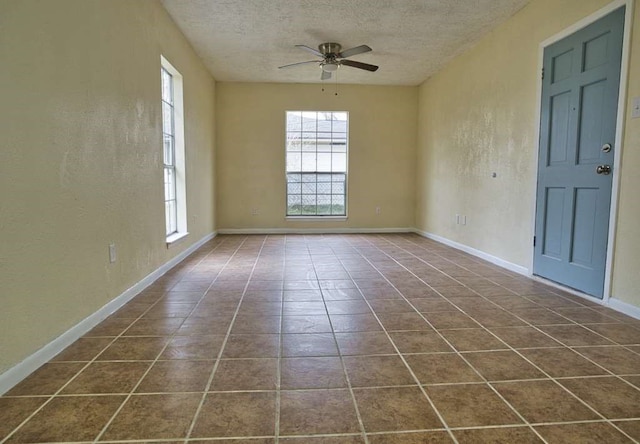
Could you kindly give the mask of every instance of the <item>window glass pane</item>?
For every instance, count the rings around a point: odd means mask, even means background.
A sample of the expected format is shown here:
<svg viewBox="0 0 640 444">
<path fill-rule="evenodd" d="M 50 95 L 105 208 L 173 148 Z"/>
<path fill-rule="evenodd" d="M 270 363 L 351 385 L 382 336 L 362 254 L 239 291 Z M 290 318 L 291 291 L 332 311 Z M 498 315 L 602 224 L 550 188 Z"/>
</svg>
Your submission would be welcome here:
<svg viewBox="0 0 640 444">
<path fill-rule="evenodd" d="M 301 188 L 302 188 L 300 183 L 288 183 L 287 186 L 288 193 L 289 195 L 296 194 L 300 194 L 301 192 Z"/>
<path fill-rule="evenodd" d="M 331 194 L 332 190 L 332 186 L 331 182 L 321 182 L 317 184 L 317 193 L 318 195 L 327 194 Z"/>
<path fill-rule="evenodd" d="M 311 153 L 304 153 L 303 151 L 302 156 L 302 170 L 303 172 L 307 172 L 316 171 L 316 154 L 315 152 Z"/>
<path fill-rule="evenodd" d="M 302 198 L 302 214 L 305 215 L 315 215 L 316 213 L 316 196 L 314 195 L 303 195 Z"/>
<path fill-rule="evenodd" d="M 165 192 L 165 200 L 175 200 L 176 198 L 175 170 L 172 168 L 165 168 L 165 179 L 166 183 Z"/>
<path fill-rule="evenodd" d="M 300 131 L 301 129 L 302 117 L 302 112 L 288 112 L 287 115 L 287 127 L 288 131 L 296 131 L 294 130 Z"/>
<path fill-rule="evenodd" d="M 287 152 L 286 160 L 287 164 L 286 166 L 288 171 L 301 171 L 302 165 L 302 154 L 298 152 Z"/>
<path fill-rule="evenodd" d="M 316 183 L 314 182 L 312 183 L 303 183 L 302 186 L 302 193 L 306 195 L 307 194 L 315 194 L 316 192 Z"/>
<path fill-rule="evenodd" d="M 288 198 L 288 206 L 287 211 L 289 215 L 300 215 L 302 211 L 302 197 L 299 195 L 289 195 Z"/>
<path fill-rule="evenodd" d="M 293 174 L 289 173 L 291 174 L 287 174 L 287 181 L 290 182 L 301 182 L 302 180 L 302 175 L 300 174 Z"/>
<path fill-rule="evenodd" d="M 164 144 L 163 143 L 164 150 L 163 148 L 164 165 L 173 165 L 174 161 L 174 140 L 171 135 L 163 134 L 163 138 Z"/>
<path fill-rule="evenodd" d="M 162 94 L 162 100 L 163 100 L 173 105 L 172 77 L 171 74 L 165 69 L 161 69 Z"/>
<path fill-rule="evenodd" d="M 315 132 L 317 128 L 316 118 L 317 114 L 318 113 L 312 112 L 303 112 L 302 119 L 302 130 L 305 131 L 311 131 Z"/>
<path fill-rule="evenodd" d="M 326 196 L 318 195 L 317 198 L 317 210 L 318 214 L 325 215 L 330 215 L 331 213 L 331 196 L 327 195 Z"/>
<path fill-rule="evenodd" d="M 332 156 L 332 171 L 337 172 L 346 172 L 346 153 L 333 153 Z"/>
<path fill-rule="evenodd" d="M 330 174 L 325 173 L 323 174 L 318 174 L 317 177 L 317 181 L 320 182 L 331 182 L 331 179 L 332 175 Z"/>
<path fill-rule="evenodd" d="M 330 153 L 318 153 L 317 156 L 317 171 L 324 172 L 326 172 L 331 171 L 332 163 L 332 154 Z"/>
<path fill-rule="evenodd" d="M 162 102 L 163 128 L 163 132 L 167 134 L 173 134 L 173 108 L 168 103 Z"/>
</svg>

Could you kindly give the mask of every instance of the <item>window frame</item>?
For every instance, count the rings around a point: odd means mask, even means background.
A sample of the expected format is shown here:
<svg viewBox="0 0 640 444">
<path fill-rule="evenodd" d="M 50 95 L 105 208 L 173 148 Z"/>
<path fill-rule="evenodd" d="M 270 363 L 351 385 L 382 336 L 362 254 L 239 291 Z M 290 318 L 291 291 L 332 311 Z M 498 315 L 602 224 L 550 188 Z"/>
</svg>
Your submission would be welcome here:
<svg viewBox="0 0 640 444">
<path fill-rule="evenodd" d="M 184 127 L 183 84 L 183 78 L 179 71 L 163 56 L 161 56 L 161 102 L 162 126 L 161 130 L 162 140 L 163 183 L 165 208 L 165 232 L 167 247 L 187 236 L 186 173 Z M 165 136 L 173 137 L 172 163 L 166 163 L 166 153 Z M 170 77 L 170 91 L 172 96 L 169 102 L 165 96 L 164 79 L 165 71 Z M 170 215 L 167 209 L 167 202 L 175 200 L 174 216 Z M 168 189 L 172 186 L 167 183 L 167 170 L 173 170 L 173 189 Z M 175 217 L 175 229 L 168 233 L 169 219 Z M 164 112 L 168 105 L 172 112 L 171 118 L 167 119 Z M 164 126 L 167 120 L 171 121 L 170 134 Z M 166 191 L 173 191 L 175 199 L 170 199 Z"/>
<path fill-rule="evenodd" d="M 285 219 L 290 220 L 348 220 L 348 187 L 349 165 L 349 111 L 325 110 L 287 110 L 285 113 L 285 145 L 284 149 L 285 161 Z M 318 163 L 316 159 L 316 167 L 315 171 L 303 171 L 304 169 L 301 164 L 300 171 L 289 171 L 288 157 L 289 149 L 288 151 L 289 135 L 291 132 L 289 128 L 289 115 L 292 113 L 315 113 L 316 127 L 314 131 L 308 131 L 301 127 L 300 133 L 316 132 L 316 136 L 315 140 L 316 146 L 315 150 L 316 158 L 319 153 L 325 153 L 328 151 L 318 150 L 317 140 L 319 140 L 317 135 L 326 131 L 319 131 L 317 123 L 324 120 L 319 120 L 318 117 L 321 114 L 337 113 L 346 115 L 344 133 L 340 132 L 334 133 L 332 124 L 331 132 L 331 140 L 333 140 L 333 134 L 339 134 L 344 135 L 345 143 L 345 161 L 344 172 L 340 171 L 333 171 L 333 164 L 329 171 L 322 171 L 318 170 Z M 343 196 L 344 214 L 317 214 L 317 209 L 315 214 L 289 214 L 289 174 L 316 174 L 315 182 L 316 186 L 320 183 L 318 180 L 318 175 L 323 174 L 339 174 L 344 176 L 343 185 L 344 191 L 340 194 Z M 318 205 L 317 200 L 318 192 L 317 187 L 315 192 L 316 200 L 316 209 Z M 327 152 L 333 154 L 333 149 Z M 328 195 L 334 197 L 333 192 Z M 299 195 L 303 196 L 302 189 Z M 331 163 L 334 161 L 331 155 Z M 332 177 L 331 183 L 335 182 Z M 332 200 L 331 206 L 334 205 Z M 305 153 L 302 149 L 301 153 Z"/>
</svg>

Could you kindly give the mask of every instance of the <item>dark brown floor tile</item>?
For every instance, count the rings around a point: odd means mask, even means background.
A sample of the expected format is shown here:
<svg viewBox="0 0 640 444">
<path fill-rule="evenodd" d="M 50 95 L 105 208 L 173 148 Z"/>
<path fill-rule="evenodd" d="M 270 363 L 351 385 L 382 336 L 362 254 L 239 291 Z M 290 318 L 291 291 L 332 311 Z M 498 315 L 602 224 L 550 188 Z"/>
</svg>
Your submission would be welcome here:
<svg viewBox="0 0 640 444">
<path fill-rule="evenodd" d="M 197 303 L 203 296 L 202 292 L 198 291 L 194 292 L 186 291 L 169 291 L 160 299 L 161 303 L 163 301 L 175 303 Z"/>
<path fill-rule="evenodd" d="M 276 397 L 274 392 L 250 392 L 248 393 L 210 393 L 205 400 L 191 436 L 197 438 L 231 436 L 265 436 L 273 435 L 275 430 L 275 415 Z"/>
<path fill-rule="evenodd" d="M 247 291 L 244 296 L 240 295 L 238 298 L 242 297 L 244 303 L 249 303 L 253 301 L 274 302 L 279 302 L 283 301 L 284 297 L 283 292 L 279 290 L 271 290 L 259 291 L 253 290 L 251 291 Z"/>
<path fill-rule="evenodd" d="M 477 382 L 482 381 L 481 377 L 461 358 L 457 354 L 451 353 L 440 353 L 436 354 L 409 355 L 404 357 L 421 384 L 457 383 L 468 382 Z"/>
<path fill-rule="evenodd" d="M 594 333 L 579 325 L 564 325 L 562 326 L 539 326 L 540 329 L 562 343 L 568 346 L 608 345 L 613 345 L 612 342 L 599 335 Z"/>
<path fill-rule="evenodd" d="M 530 381 L 506 383 L 497 383 L 493 385 L 510 404 L 530 423 L 563 422 L 599 419 L 598 415 L 589 409 L 551 380 L 542 381 Z"/>
<path fill-rule="evenodd" d="M 511 424 L 523 423 L 514 412 L 485 384 L 469 384 L 467 385 L 452 385 L 430 386 L 426 387 L 427 392 L 449 427 L 466 427 Z"/>
<path fill-rule="evenodd" d="M 315 358 L 294 358 L 282 359 L 281 364 L 281 389 L 339 388 L 348 387 L 340 358 L 336 357 L 317 357 Z"/>
<path fill-rule="evenodd" d="M 596 325 L 588 325 L 588 328 L 613 341 L 625 345 L 633 345 L 640 344 L 640 329 L 626 324 L 598 324 Z"/>
<path fill-rule="evenodd" d="M 282 336 L 282 357 L 302 357 L 325 356 L 338 356 L 338 350 L 332 333 L 314 333 L 312 334 L 287 334 Z"/>
<path fill-rule="evenodd" d="M 417 384 L 402 361 L 398 356 L 356 356 L 344 358 L 344 362 L 352 387 L 364 387 L 387 386 L 406 385 Z"/>
<path fill-rule="evenodd" d="M 611 444 L 615 444 L 632 443 L 630 440 L 612 426 L 603 422 L 598 422 L 594 423 L 572 424 L 563 424 L 540 426 L 535 428 L 545 439 L 550 444 L 600 444 L 604 443 Z"/>
<path fill-rule="evenodd" d="M 470 352 L 464 354 L 464 358 L 488 381 L 516 380 L 545 378 L 546 376 L 532 365 L 513 351 L 491 351 L 487 352 Z"/>
<path fill-rule="evenodd" d="M 271 438 L 246 438 L 244 439 L 217 439 L 213 441 L 216 444 L 275 444 L 275 439 Z M 181 441 L 176 443 L 169 443 L 172 444 L 183 444 L 183 442 Z M 164 440 L 161 444 L 165 444 Z M 282 439 L 279 441 L 282 442 Z"/>
<path fill-rule="evenodd" d="M 454 442 L 448 433 L 443 431 L 435 431 L 431 432 L 417 432 L 401 433 L 368 435 L 369 444 L 423 444 L 427 443 L 432 444 L 451 444 Z"/>
<path fill-rule="evenodd" d="M 344 436 L 322 437 L 313 437 L 291 438 L 280 438 L 279 441 L 280 443 L 289 444 L 303 444 L 307 443 L 316 444 L 364 444 L 364 440 L 361 436 L 353 435 L 351 436 Z"/>
<path fill-rule="evenodd" d="M 277 359 L 239 359 L 237 360 L 221 360 L 218 365 L 212 382 L 211 391 L 230 391 L 253 390 L 275 390 L 277 381 Z"/>
<path fill-rule="evenodd" d="M 580 307 L 581 305 L 575 302 L 571 301 L 567 299 L 551 293 L 547 294 L 530 294 L 526 291 L 519 292 L 530 300 L 542 306 L 551 308 L 570 307 Z"/>
<path fill-rule="evenodd" d="M 356 289 L 356 284 L 350 279 L 330 279 L 318 277 L 319 284 L 322 291 L 327 290 L 352 289 Z"/>
<path fill-rule="evenodd" d="M 415 308 L 420 312 L 427 313 L 433 312 L 448 311 L 455 311 L 456 309 L 452 304 L 445 299 L 441 297 L 433 298 L 422 298 L 410 299 L 410 301 Z"/>
<path fill-rule="evenodd" d="M 48 398 L 35 397 L 31 398 L 26 397 L 18 398 L 12 398 L 0 397 L 0 440 L 4 439 L 11 432 L 41 406 Z"/>
<path fill-rule="evenodd" d="M 438 286 L 434 285 L 433 287 L 444 297 L 475 297 L 479 295 L 469 288 L 458 284 L 454 284 L 456 285 Z"/>
<path fill-rule="evenodd" d="M 640 376 L 626 376 L 622 378 L 631 383 L 637 387 L 640 388 Z"/>
<path fill-rule="evenodd" d="M 491 302 L 509 311 L 516 309 L 538 309 L 542 307 L 523 297 L 512 295 L 510 296 L 504 296 L 490 297 Z"/>
<path fill-rule="evenodd" d="M 604 370 L 592 363 L 575 352 L 568 348 L 550 348 L 548 349 L 535 349 L 519 350 L 523 355 L 546 373 L 553 377 L 566 377 L 589 376 L 607 374 Z"/>
<path fill-rule="evenodd" d="M 224 315 L 201 317 L 200 318 L 197 313 L 186 319 L 184 322 L 175 334 L 180 336 L 191 335 L 223 335 L 227 333 L 231 322 L 232 317 L 228 315 Z"/>
<path fill-rule="evenodd" d="M 349 433 L 355 433 L 360 431 L 353 401 L 348 390 L 314 390 L 312 391 L 285 391 L 281 393 L 280 410 L 280 434 L 287 435 Z"/>
<path fill-rule="evenodd" d="M 278 357 L 279 353 L 279 335 L 229 335 L 227 342 L 222 355 L 223 358 L 259 358 Z"/>
<path fill-rule="evenodd" d="M 320 288 L 317 280 L 286 280 L 284 283 L 284 290 L 287 291 L 310 290 L 314 290 Z"/>
<path fill-rule="evenodd" d="M 222 346 L 224 339 L 224 335 L 212 335 L 206 336 L 176 336 L 171 340 L 161 355 L 159 359 L 163 360 L 192 359 L 216 359 Z"/>
<path fill-rule="evenodd" d="M 553 339 L 532 327 L 522 326 L 520 327 L 494 327 L 490 328 L 491 332 L 493 333 L 510 346 L 517 349 L 524 348 L 555 347 L 561 347 L 561 344 Z"/>
<path fill-rule="evenodd" d="M 475 444 L 480 443 L 509 444 L 515 443 L 522 444 L 527 444 L 544 443 L 529 427 L 508 427 L 506 428 L 496 428 L 457 430 L 453 432 L 459 444 Z"/>
<path fill-rule="evenodd" d="M 281 323 L 281 317 L 270 315 L 265 316 L 259 315 L 238 315 L 234 322 L 231 330 L 231 334 L 276 334 L 280 333 Z"/>
<path fill-rule="evenodd" d="M 113 338 L 80 338 L 52 359 L 52 362 L 71 361 L 91 361 L 112 342 Z"/>
<path fill-rule="evenodd" d="M 204 391 L 209 377 L 213 369 L 214 361 L 197 361 L 173 360 L 171 361 L 159 361 L 154 364 L 136 389 L 136 393 L 158 393 L 181 392 L 195 392 Z"/>
<path fill-rule="evenodd" d="M 63 397 L 55 398 L 45 406 L 15 433 L 7 442 L 14 443 L 59 442 L 82 441 L 93 441 L 124 400 L 125 396 L 100 396 L 98 397 Z"/>
<path fill-rule="evenodd" d="M 468 313 L 475 310 L 499 310 L 499 307 L 497 307 L 488 300 L 479 296 L 472 296 L 470 297 L 448 297 L 447 300 L 456 307 Z"/>
<path fill-rule="evenodd" d="M 461 312 L 457 311 L 453 312 L 447 312 L 425 313 L 424 315 L 433 326 L 435 328 L 439 330 L 445 329 L 464 328 L 476 328 L 480 326 L 468 316 Z"/>
<path fill-rule="evenodd" d="M 354 393 L 366 432 L 372 432 L 418 430 L 435 429 L 443 427 L 435 412 L 421 391 L 418 387 L 398 387 L 394 388 L 362 389 L 354 389 Z"/>
<path fill-rule="evenodd" d="M 330 315 L 344 315 L 365 314 L 369 314 L 372 312 L 366 302 L 358 300 L 344 300 L 342 301 L 326 301 L 326 306 L 327 310 Z"/>
<path fill-rule="evenodd" d="M 508 349 L 508 347 L 498 339 L 485 330 L 477 328 L 471 329 L 447 330 L 440 330 L 440 333 L 459 351 L 499 350 Z"/>
<path fill-rule="evenodd" d="M 142 319 L 179 318 L 187 318 L 196 306 L 194 303 L 177 303 L 160 301 L 160 302 L 149 309 L 142 317 Z"/>
<path fill-rule="evenodd" d="M 616 346 L 610 347 L 581 347 L 576 349 L 577 352 L 600 365 L 606 369 L 616 374 L 640 374 L 640 356 L 630 351 L 623 347 Z"/>
<path fill-rule="evenodd" d="M 347 332 L 370 331 L 379 331 L 383 329 L 375 317 L 371 314 L 358 314 L 356 315 L 330 315 L 331 323 L 335 332 Z"/>
<path fill-rule="evenodd" d="M 320 301 L 314 302 L 309 302 L 285 301 L 284 303 L 283 314 L 286 316 L 301 316 L 322 315 L 326 315 L 327 311 L 324 302 Z"/>
<path fill-rule="evenodd" d="M 621 429 L 630 436 L 637 441 L 640 441 L 640 420 L 634 420 L 630 421 L 618 421 L 614 424 Z"/>
<path fill-rule="evenodd" d="M 444 352 L 454 351 L 435 331 L 398 331 L 389 333 L 393 341 L 401 353 L 421 353 Z"/>
<path fill-rule="evenodd" d="M 606 315 L 605 314 L 594 310 L 588 307 L 577 307 L 575 308 L 560 308 L 554 309 L 555 312 L 569 319 L 581 324 L 606 323 L 618 323 L 619 321 Z"/>
<path fill-rule="evenodd" d="M 379 314 L 382 313 L 398 313 L 413 312 L 415 311 L 412 306 L 402 299 L 379 299 L 377 300 L 371 300 L 369 303 L 374 312 Z"/>
<path fill-rule="evenodd" d="M 563 317 L 545 308 L 539 308 L 535 309 L 512 309 L 509 311 L 525 321 L 537 326 L 542 325 L 551 325 L 574 324 L 574 322 Z"/>
<path fill-rule="evenodd" d="M 154 360 L 160 353 L 168 342 L 168 338 L 164 337 L 120 337 L 96 358 L 98 361 L 117 360 Z"/>
<path fill-rule="evenodd" d="M 504 310 L 498 309 L 483 309 L 481 310 L 468 310 L 467 314 L 472 317 L 475 321 L 488 328 L 493 327 L 502 327 L 523 326 L 527 324 L 515 316 Z"/>
<path fill-rule="evenodd" d="M 243 302 L 238 310 L 238 315 L 281 315 L 282 311 L 282 302 L 244 301 Z"/>
<path fill-rule="evenodd" d="M 322 294 L 325 301 L 333 301 L 356 300 L 362 300 L 363 298 L 362 294 L 359 290 L 354 288 L 355 289 L 350 289 L 322 290 Z"/>
<path fill-rule="evenodd" d="M 406 313 L 379 313 L 378 318 L 386 330 L 391 331 L 431 331 L 433 330 L 424 319 L 421 315 L 415 312 L 410 312 Z"/>
<path fill-rule="evenodd" d="M 386 354 L 396 354 L 395 348 L 384 332 L 357 332 L 353 333 L 336 333 L 336 338 L 341 355 L 363 355 Z"/>
<path fill-rule="evenodd" d="M 141 378 L 150 365 L 150 362 L 94 362 L 85 369 L 70 383 L 63 389 L 62 394 L 126 394 L 130 393 Z"/>
<path fill-rule="evenodd" d="M 283 295 L 283 299 L 285 303 L 290 302 L 323 302 L 323 297 L 322 293 L 319 288 L 318 289 L 296 290 L 285 290 Z"/>
<path fill-rule="evenodd" d="M 608 419 L 640 418 L 640 390 L 630 385 L 615 377 L 598 377 L 596 378 L 568 379 L 559 380 L 559 382 Z"/>
<path fill-rule="evenodd" d="M 6 393 L 6 395 L 13 396 L 50 395 L 55 393 L 76 375 L 86 364 L 84 363 L 46 363 Z"/>
<path fill-rule="evenodd" d="M 135 319 L 125 318 L 120 318 L 111 316 L 107 318 L 84 335 L 84 337 L 114 337 L 118 336 L 131 326 Z"/>
<path fill-rule="evenodd" d="M 124 332 L 123 336 L 169 336 L 176 332 L 180 327 L 184 321 L 184 318 L 162 318 L 158 319 L 140 319 L 136 321 Z"/>
<path fill-rule="evenodd" d="M 282 333 L 324 333 L 332 331 L 328 315 L 324 314 L 325 315 L 296 316 L 284 316 L 282 322 Z"/>
</svg>

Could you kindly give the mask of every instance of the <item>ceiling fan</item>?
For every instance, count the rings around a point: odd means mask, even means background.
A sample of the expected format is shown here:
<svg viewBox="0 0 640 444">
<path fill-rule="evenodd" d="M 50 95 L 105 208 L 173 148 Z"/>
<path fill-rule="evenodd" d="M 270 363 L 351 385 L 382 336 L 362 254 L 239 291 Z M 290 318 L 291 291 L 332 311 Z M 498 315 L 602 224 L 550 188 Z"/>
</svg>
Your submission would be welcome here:
<svg viewBox="0 0 640 444">
<path fill-rule="evenodd" d="M 321 60 L 313 60 L 301 62 L 280 66 L 279 69 L 300 65 L 312 63 L 316 63 L 322 68 L 321 80 L 327 80 L 331 78 L 333 72 L 337 71 L 340 66 L 346 66 L 374 72 L 380 67 L 370 64 L 346 59 L 352 56 L 373 50 L 368 45 L 362 45 L 342 51 L 339 43 L 323 43 L 318 46 L 318 51 L 306 45 L 295 45 L 296 47 L 307 51 L 321 58 Z"/>
</svg>

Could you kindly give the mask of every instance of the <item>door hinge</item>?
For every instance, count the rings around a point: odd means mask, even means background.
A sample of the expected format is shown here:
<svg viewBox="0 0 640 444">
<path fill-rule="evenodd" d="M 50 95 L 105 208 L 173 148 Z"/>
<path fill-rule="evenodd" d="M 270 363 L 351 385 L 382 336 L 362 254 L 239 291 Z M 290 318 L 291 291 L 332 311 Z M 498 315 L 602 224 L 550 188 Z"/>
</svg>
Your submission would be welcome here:
<svg viewBox="0 0 640 444">
<path fill-rule="evenodd" d="M 541 74 L 541 78 L 544 79 L 544 68 L 543 66 Z"/>
<path fill-rule="evenodd" d="M 533 239 L 533 245 L 535 248 L 536 244 L 536 236 L 534 236 Z"/>
</svg>

